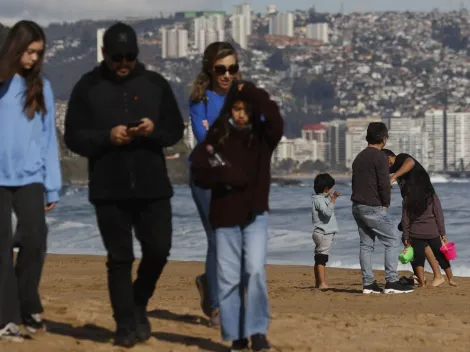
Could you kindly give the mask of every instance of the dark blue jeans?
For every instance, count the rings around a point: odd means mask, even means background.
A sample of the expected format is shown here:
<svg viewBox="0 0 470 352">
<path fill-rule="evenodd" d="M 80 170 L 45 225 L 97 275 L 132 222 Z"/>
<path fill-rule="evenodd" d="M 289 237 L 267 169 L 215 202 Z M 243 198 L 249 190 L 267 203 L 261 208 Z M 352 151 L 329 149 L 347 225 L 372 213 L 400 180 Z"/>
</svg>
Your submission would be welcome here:
<svg viewBox="0 0 470 352">
<path fill-rule="evenodd" d="M 212 308 L 219 308 L 217 282 L 216 247 L 215 244 L 215 234 L 209 222 L 209 215 L 211 196 L 211 190 L 205 190 L 195 185 L 192 178 L 190 182 L 191 193 L 197 208 L 203 226 L 206 233 L 207 241 L 208 242 L 205 266 L 206 277 L 208 282 L 210 300 Z"/>
</svg>

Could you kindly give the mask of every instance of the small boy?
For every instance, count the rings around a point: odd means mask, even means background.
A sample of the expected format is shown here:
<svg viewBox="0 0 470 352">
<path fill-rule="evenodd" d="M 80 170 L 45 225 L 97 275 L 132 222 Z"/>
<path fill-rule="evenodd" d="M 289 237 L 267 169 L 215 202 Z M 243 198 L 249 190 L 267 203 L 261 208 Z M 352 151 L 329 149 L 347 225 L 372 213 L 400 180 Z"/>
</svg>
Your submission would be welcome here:
<svg viewBox="0 0 470 352">
<path fill-rule="evenodd" d="M 336 182 L 328 173 L 317 175 L 314 181 L 314 188 L 315 194 L 312 195 L 312 210 L 313 232 L 312 238 L 315 244 L 315 264 L 314 268 L 315 280 L 315 288 L 328 289 L 325 278 L 325 267 L 329 257 L 329 252 L 338 229 L 334 210 L 336 198 L 341 194 L 338 192 L 331 192 Z"/>
</svg>

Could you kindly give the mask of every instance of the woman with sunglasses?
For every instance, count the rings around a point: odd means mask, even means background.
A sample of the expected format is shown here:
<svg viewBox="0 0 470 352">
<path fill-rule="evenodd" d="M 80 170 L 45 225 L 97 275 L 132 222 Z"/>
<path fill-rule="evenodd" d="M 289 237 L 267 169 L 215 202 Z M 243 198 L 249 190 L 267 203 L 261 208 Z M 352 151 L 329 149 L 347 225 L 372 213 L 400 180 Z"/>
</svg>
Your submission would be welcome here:
<svg viewBox="0 0 470 352">
<path fill-rule="evenodd" d="M 11 29 L 0 51 L 0 225 L 0 339 L 23 340 L 17 325 L 23 323 L 27 330 L 33 333 L 45 328 L 40 316 L 43 311 L 38 289 L 46 252 L 47 232 L 45 213 L 53 209 L 58 201 L 61 184 L 61 178 L 55 122 L 54 100 L 50 82 L 41 75 L 45 46 L 45 36 L 43 31 L 36 23 L 29 21 L 20 21 Z M 12 210 L 16 215 L 21 231 L 13 241 L 12 230 Z M 15 267 L 13 260 L 13 246 L 18 246 L 19 250 Z"/>
<path fill-rule="evenodd" d="M 193 82 L 190 97 L 190 113 L 192 129 L 198 144 L 203 142 L 207 132 L 219 115 L 225 100 L 225 96 L 231 87 L 234 80 L 240 79 L 238 60 L 236 51 L 230 43 L 224 42 L 214 42 L 206 48 L 203 57 L 201 71 Z M 205 274 L 196 277 L 196 284 L 201 297 L 201 307 L 203 311 L 210 319 L 211 325 L 219 325 L 219 305 L 217 297 L 216 270 L 216 257 L 214 233 L 209 222 L 209 211 L 211 195 L 211 191 L 203 189 L 195 185 L 191 177 L 190 184 L 192 195 L 198 210 L 208 241 L 208 247 L 206 257 Z"/>
</svg>

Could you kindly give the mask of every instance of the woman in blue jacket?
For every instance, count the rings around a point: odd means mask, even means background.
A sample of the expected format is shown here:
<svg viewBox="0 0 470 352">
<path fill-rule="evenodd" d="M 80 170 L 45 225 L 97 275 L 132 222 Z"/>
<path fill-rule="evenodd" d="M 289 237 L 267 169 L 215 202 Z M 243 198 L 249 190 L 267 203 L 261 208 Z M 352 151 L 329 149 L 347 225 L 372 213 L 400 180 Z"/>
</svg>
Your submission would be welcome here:
<svg viewBox="0 0 470 352">
<path fill-rule="evenodd" d="M 45 328 L 40 316 L 43 310 L 38 290 L 46 252 L 47 240 L 47 227 L 44 213 L 53 209 L 58 201 L 61 184 L 61 176 L 55 122 L 54 99 L 50 83 L 41 75 L 45 46 L 45 36 L 43 31 L 36 23 L 29 21 L 21 21 L 11 29 L 0 51 L 0 296 L 0 338 L 22 341 L 22 337 L 17 325 L 22 323 L 32 333 Z M 13 244 L 12 227 L 12 211 L 14 211 L 21 227 L 21 233 Z M 18 246 L 19 250 L 15 268 L 13 261 L 13 246 Z"/>
<path fill-rule="evenodd" d="M 233 46 L 226 42 L 214 42 L 206 48 L 203 57 L 201 71 L 193 82 L 190 98 L 190 113 L 192 130 L 198 143 L 204 142 L 207 131 L 217 118 L 224 104 L 226 94 L 231 87 L 234 80 L 240 79 L 238 60 L 236 52 Z M 197 187 L 191 178 L 190 182 L 191 192 L 199 213 L 208 241 L 208 246 L 205 267 L 205 274 L 196 277 L 196 284 L 201 297 L 201 308 L 210 319 L 212 325 L 219 325 L 219 305 L 217 297 L 216 270 L 216 261 L 214 233 L 209 222 L 209 211 L 211 195 L 211 191 Z"/>
</svg>

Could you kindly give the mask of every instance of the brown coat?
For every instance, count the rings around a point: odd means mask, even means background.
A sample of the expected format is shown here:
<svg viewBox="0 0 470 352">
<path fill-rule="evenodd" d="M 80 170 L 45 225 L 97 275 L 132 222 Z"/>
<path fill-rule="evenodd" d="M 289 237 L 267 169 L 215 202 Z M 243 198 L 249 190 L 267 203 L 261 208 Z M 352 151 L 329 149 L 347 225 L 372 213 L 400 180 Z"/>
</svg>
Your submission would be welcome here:
<svg viewBox="0 0 470 352">
<path fill-rule="evenodd" d="M 272 154 L 283 134 L 283 120 L 277 105 L 264 90 L 256 88 L 253 84 L 245 83 L 242 92 L 248 102 L 254 107 L 252 117 L 253 130 L 239 130 L 228 124 L 229 116 L 222 116 L 216 121 L 208 132 L 205 141 L 198 146 L 194 153 L 191 165 L 191 171 L 195 184 L 202 188 L 212 189 L 212 194 L 209 218 L 213 228 L 240 226 L 246 225 L 257 215 L 269 210 L 268 200 L 271 180 L 270 167 Z M 211 167 L 208 160 L 210 156 L 206 149 L 208 143 L 229 162 L 231 166 Z M 223 143 L 219 143 L 222 136 L 222 126 L 230 126 L 230 133 Z M 265 118 L 262 122 L 261 114 Z"/>
</svg>

